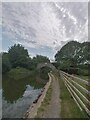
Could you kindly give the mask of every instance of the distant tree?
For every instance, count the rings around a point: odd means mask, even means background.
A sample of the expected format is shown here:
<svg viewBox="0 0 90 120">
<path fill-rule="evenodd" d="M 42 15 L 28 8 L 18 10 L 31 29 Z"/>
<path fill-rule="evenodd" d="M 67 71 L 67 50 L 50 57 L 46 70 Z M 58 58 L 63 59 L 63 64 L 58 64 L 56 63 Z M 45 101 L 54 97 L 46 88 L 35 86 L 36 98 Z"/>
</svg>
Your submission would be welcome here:
<svg viewBox="0 0 90 120">
<path fill-rule="evenodd" d="M 2 53 L 2 72 L 4 73 L 8 72 L 11 68 L 11 64 L 9 58 L 8 53 Z"/>
<path fill-rule="evenodd" d="M 2 74 L 2 53 L 0 53 L 0 74 Z"/>
<path fill-rule="evenodd" d="M 50 61 L 48 57 L 40 55 L 36 55 L 36 57 L 33 57 L 33 62 L 37 63 L 35 64 L 42 63 L 46 63 L 44 62 L 50 63 Z"/>
<path fill-rule="evenodd" d="M 33 70 L 35 70 L 37 66 L 38 63 L 41 63 L 50 62 L 49 58 L 46 57 L 41 55 L 36 55 L 36 57 L 34 57 L 31 59 L 29 59 L 28 64 L 28 69 Z"/>
<path fill-rule="evenodd" d="M 29 56 L 27 64 L 28 66 L 26 67 L 30 70 L 35 70 L 36 66 L 36 64 L 33 60 L 33 58 L 32 60 Z"/>
<path fill-rule="evenodd" d="M 16 44 L 10 48 L 8 52 L 10 61 L 13 67 L 18 67 L 16 66 L 23 67 L 27 67 L 28 65 L 27 66 L 29 56 L 28 53 L 27 49 L 25 49 L 22 45 L 18 44 L 16 46 Z"/>
</svg>

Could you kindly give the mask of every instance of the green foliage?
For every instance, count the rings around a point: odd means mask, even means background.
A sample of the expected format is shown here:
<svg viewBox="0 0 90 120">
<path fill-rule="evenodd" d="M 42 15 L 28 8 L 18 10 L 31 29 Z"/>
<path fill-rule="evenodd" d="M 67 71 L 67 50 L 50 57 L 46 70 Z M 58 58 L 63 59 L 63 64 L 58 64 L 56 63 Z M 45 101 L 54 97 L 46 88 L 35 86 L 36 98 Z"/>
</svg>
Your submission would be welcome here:
<svg viewBox="0 0 90 120">
<path fill-rule="evenodd" d="M 32 86 L 36 89 L 41 89 L 39 88 L 45 87 L 43 86 L 46 85 L 41 82 L 37 82 L 36 76 L 37 78 L 37 72 L 35 71 L 28 71 L 26 69 L 20 68 L 14 68 L 16 69 L 12 69 L 9 73 L 10 74 L 4 74 L 3 77 L 3 82 L 2 80 L 3 84 L 2 83 L 3 91 L 3 96 L 6 101 L 11 103 L 15 103 L 20 97 L 21 99 L 23 95 L 25 90 L 26 90 L 26 85 L 28 85 Z M 30 74 L 27 74 L 27 71 L 28 73 L 30 72 Z"/>
<path fill-rule="evenodd" d="M 36 57 L 33 57 L 33 62 L 37 64 L 40 63 L 44 63 L 45 62 L 50 63 L 49 57 L 48 59 L 46 56 L 38 55 L 36 55 Z"/>
<path fill-rule="evenodd" d="M 76 48 L 79 48 L 80 43 L 79 43 L 75 41 L 71 41 L 69 42 L 65 45 L 57 52 L 55 56 L 55 60 L 59 62 L 65 60 L 67 60 L 68 57 L 68 59 L 71 58 L 73 56 Z"/>
<path fill-rule="evenodd" d="M 19 44 L 16 45 L 15 43 L 15 45 L 10 48 L 9 47 L 8 53 L 3 53 L 3 73 L 6 73 L 7 71 L 7 75 L 8 75 L 10 79 L 14 79 L 16 80 L 25 78 L 29 76 L 32 76 L 33 75 L 33 71 L 37 71 L 36 70 L 38 62 L 39 63 L 50 62 L 50 61 L 47 57 L 39 55 L 38 55 L 32 59 L 29 57 L 28 52 L 24 47 Z M 41 72 L 40 70 L 40 75 L 41 79 L 48 80 L 48 76 L 49 68 L 45 69 L 47 68 L 42 68 Z M 12 70 L 11 68 L 12 65 Z M 35 72 L 34 73 L 35 76 Z M 37 72 L 38 74 L 38 71 Z"/>
<path fill-rule="evenodd" d="M 48 80 L 49 79 L 48 74 L 51 70 L 50 68 L 46 67 L 42 67 L 40 70 L 40 78 L 45 79 L 43 80 Z"/>
<path fill-rule="evenodd" d="M 47 57 L 39 55 L 38 54 L 35 58 L 34 56 L 33 59 L 30 58 L 28 54 L 28 52 L 24 47 L 19 44 L 16 45 L 16 44 L 10 48 L 8 52 L 9 58 L 13 68 L 18 67 L 18 66 L 21 67 L 26 68 L 30 70 L 36 69 L 37 64 L 43 62 L 50 62 L 50 61 Z"/>
<path fill-rule="evenodd" d="M 50 61 L 47 57 L 40 55 L 35 56 L 37 57 L 33 57 L 33 59 L 29 60 L 28 63 L 28 67 L 27 68 L 31 70 L 35 70 L 37 68 L 37 64 L 41 63 L 50 62 Z"/>
<path fill-rule="evenodd" d="M 28 64 L 27 68 L 30 70 L 35 70 L 37 66 L 37 64 L 33 59 L 29 59 L 27 64 Z"/>
<path fill-rule="evenodd" d="M 28 63 L 26 64 L 28 64 L 27 68 L 30 70 L 35 70 L 37 68 L 37 64 L 41 63 L 50 62 L 50 61 L 47 57 L 40 55 L 35 56 L 37 57 L 33 57 L 33 59 L 30 59 L 29 57 Z"/>
<path fill-rule="evenodd" d="M 90 76 L 89 71 L 88 69 L 78 69 L 78 74 L 81 75 L 88 76 L 89 74 Z"/>
<path fill-rule="evenodd" d="M 8 53 L 3 53 L 2 56 L 2 72 L 4 73 L 10 70 L 11 68 L 11 64 L 9 60 Z"/>
<path fill-rule="evenodd" d="M 10 48 L 8 52 L 10 61 L 13 67 L 18 67 L 16 66 L 23 67 L 27 67 L 28 58 L 29 58 L 28 52 L 27 49 L 26 49 L 22 46 L 20 44 L 16 45 L 16 44 Z"/>
<path fill-rule="evenodd" d="M 14 68 L 12 69 L 8 72 L 8 76 L 13 79 L 17 80 L 28 77 L 30 74 L 31 76 L 31 72 L 28 70 L 24 68 L 16 67 L 18 68 Z"/>
<path fill-rule="evenodd" d="M 60 64 L 61 63 L 55 62 L 51 63 L 58 69 L 58 67 Z"/>
<path fill-rule="evenodd" d="M 90 62 L 90 42 L 88 42 L 80 43 L 75 41 L 71 41 L 69 42 L 65 45 L 57 52 L 55 56 L 55 60 L 57 61 L 58 65 L 58 67 L 56 68 L 61 69 L 69 69 L 71 67 L 75 68 L 86 69 L 88 70 L 88 66 Z M 79 72 L 80 74 L 80 71 Z"/>
<path fill-rule="evenodd" d="M 2 73 L 2 53 L 0 53 L 0 77 Z"/>
</svg>

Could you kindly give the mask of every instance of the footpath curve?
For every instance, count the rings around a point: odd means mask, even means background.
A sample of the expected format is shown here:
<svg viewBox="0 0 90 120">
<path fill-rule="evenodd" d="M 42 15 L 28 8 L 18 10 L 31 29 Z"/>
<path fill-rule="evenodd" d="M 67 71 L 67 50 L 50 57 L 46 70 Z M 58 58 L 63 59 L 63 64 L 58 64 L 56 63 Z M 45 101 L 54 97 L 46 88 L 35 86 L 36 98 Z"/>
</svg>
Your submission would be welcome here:
<svg viewBox="0 0 90 120">
<path fill-rule="evenodd" d="M 46 107 L 44 113 L 43 111 L 42 116 L 39 117 L 42 118 L 60 118 L 60 91 L 59 80 L 58 80 L 56 76 L 55 78 L 55 76 L 51 74 L 52 76 L 52 84 L 51 82 L 52 88 L 52 92 L 50 104 Z"/>
</svg>

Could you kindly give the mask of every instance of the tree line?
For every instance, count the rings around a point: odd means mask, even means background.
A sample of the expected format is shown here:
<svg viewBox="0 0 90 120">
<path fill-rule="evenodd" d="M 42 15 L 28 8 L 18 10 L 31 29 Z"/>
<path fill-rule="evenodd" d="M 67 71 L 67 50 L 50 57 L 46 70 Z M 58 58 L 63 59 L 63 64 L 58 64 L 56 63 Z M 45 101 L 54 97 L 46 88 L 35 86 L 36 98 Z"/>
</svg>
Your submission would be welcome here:
<svg viewBox="0 0 90 120">
<path fill-rule="evenodd" d="M 90 42 L 78 43 L 80 42 L 75 41 L 71 41 L 66 44 L 58 51 L 57 52 L 55 55 L 55 61 L 56 62 L 52 63 L 56 68 L 60 70 L 60 69 L 67 72 L 73 73 L 73 72 L 77 74 L 77 73 L 80 74 L 88 75 L 90 74 L 89 70 L 90 71 Z M 19 44 L 16 44 L 9 48 L 9 49 L 7 53 L 6 52 L 2 53 L 2 72 L 5 73 L 12 69 L 13 68 L 20 67 L 25 68 L 31 70 L 35 70 L 37 66 L 37 64 L 43 62 L 43 63 L 45 62 L 49 62 L 50 64 L 50 61 L 48 57 L 40 55 L 36 55 L 35 57 L 31 58 L 29 55 L 28 50 L 23 47 L 23 46 Z"/>
<path fill-rule="evenodd" d="M 25 68 L 31 70 L 37 69 L 36 68 L 38 63 L 45 62 L 50 62 L 49 58 L 45 56 L 39 55 L 34 56 L 36 57 L 31 58 L 29 55 L 28 50 L 23 47 L 23 46 L 19 44 L 17 44 L 13 45 L 13 46 L 9 48 L 8 52 L 3 52 L 2 55 L 2 73 L 5 73 L 9 71 L 13 68 L 20 67 Z"/>
</svg>

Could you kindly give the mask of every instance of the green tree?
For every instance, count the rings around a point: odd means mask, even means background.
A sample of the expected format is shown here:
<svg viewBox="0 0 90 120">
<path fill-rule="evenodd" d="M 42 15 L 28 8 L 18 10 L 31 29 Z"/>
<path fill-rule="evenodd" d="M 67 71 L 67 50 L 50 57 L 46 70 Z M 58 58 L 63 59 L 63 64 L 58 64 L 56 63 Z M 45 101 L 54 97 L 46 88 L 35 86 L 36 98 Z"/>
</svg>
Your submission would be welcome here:
<svg viewBox="0 0 90 120">
<path fill-rule="evenodd" d="M 55 61 L 60 64 L 59 65 L 58 67 L 61 68 L 66 68 L 71 67 L 75 68 L 79 66 L 80 65 L 81 66 L 82 64 L 82 67 L 85 63 L 86 65 L 88 61 L 89 64 L 90 58 L 89 59 L 90 53 L 90 48 L 89 50 L 90 46 L 90 42 L 88 42 L 80 43 L 75 41 L 71 41 L 69 42 L 65 45 L 56 53 L 55 57 Z"/>
<path fill-rule="evenodd" d="M 43 63 L 50 63 L 50 61 L 48 57 L 40 55 L 36 55 L 36 57 L 33 57 L 33 62 L 35 65 L 36 66 L 38 65 L 36 64 Z"/>
<path fill-rule="evenodd" d="M 10 61 L 13 67 L 18 67 L 16 66 L 22 67 L 26 67 L 27 69 L 28 63 L 27 65 L 29 57 L 27 49 L 25 49 L 22 45 L 18 44 L 16 46 L 16 44 L 10 48 L 8 52 Z"/>
<path fill-rule="evenodd" d="M 2 53 L 2 72 L 4 73 L 8 72 L 11 68 L 11 64 L 9 58 L 8 53 Z"/>
<path fill-rule="evenodd" d="M 2 87 L 2 53 L 0 53 L 0 90 Z"/>
<path fill-rule="evenodd" d="M 31 70 L 35 70 L 37 66 L 37 64 L 42 63 L 48 62 L 49 63 L 50 62 L 49 58 L 48 58 L 45 56 L 39 55 L 35 55 L 37 56 L 32 58 L 34 59 L 29 60 L 28 63 L 28 68 Z"/>
<path fill-rule="evenodd" d="M 50 61 L 48 57 L 40 55 L 36 55 L 36 57 L 33 57 L 33 61 L 38 64 L 39 63 L 46 63 L 44 62 L 50 63 Z"/>
</svg>

